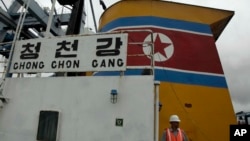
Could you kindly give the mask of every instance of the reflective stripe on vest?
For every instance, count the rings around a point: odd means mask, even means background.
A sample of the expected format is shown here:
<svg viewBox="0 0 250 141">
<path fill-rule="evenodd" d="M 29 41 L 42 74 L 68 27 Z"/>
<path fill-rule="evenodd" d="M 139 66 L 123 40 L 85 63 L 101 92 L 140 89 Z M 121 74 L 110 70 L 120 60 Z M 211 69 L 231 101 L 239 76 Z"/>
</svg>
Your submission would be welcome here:
<svg viewBox="0 0 250 141">
<path fill-rule="evenodd" d="M 166 141 L 183 141 L 183 137 L 182 132 L 178 127 L 177 131 L 178 130 L 176 137 L 173 132 L 171 132 L 169 128 L 167 129 L 166 130 Z"/>
</svg>

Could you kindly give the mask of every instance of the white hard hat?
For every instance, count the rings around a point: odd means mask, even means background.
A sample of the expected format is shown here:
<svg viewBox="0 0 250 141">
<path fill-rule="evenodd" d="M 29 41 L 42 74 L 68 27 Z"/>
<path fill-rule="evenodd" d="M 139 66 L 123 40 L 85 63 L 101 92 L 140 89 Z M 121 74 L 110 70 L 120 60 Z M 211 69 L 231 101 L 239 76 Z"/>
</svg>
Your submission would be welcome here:
<svg viewBox="0 0 250 141">
<path fill-rule="evenodd" d="M 180 122 L 180 120 L 178 116 L 176 115 L 171 115 L 169 121 L 170 122 Z"/>
</svg>

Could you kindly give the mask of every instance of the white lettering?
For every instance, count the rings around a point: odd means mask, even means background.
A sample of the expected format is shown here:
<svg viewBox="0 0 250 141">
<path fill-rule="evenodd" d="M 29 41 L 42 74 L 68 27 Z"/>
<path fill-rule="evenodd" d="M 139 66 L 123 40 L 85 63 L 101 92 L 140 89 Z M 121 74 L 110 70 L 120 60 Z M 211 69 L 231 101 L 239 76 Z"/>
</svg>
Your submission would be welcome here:
<svg viewBox="0 0 250 141">
<path fill-rule="evenodd" d="M 236 129 L 235 134 L 234 132 L 234 136 L 241 136 L 239 129 Z"/>
<path fill-rule="evenodd" d="M 246 135 L 247 131 L 248 130 L 244 129 L 239 130 L 241 129 L 236 129 L 235 134 L 234 132 L 234 136 L 244 136 L 245 133 Z"/>
<path fill-rule="evenodd" d="M 241 129 L 242 136 L 247 133 L 247 130 L 245 129 Z"/>
</svg>

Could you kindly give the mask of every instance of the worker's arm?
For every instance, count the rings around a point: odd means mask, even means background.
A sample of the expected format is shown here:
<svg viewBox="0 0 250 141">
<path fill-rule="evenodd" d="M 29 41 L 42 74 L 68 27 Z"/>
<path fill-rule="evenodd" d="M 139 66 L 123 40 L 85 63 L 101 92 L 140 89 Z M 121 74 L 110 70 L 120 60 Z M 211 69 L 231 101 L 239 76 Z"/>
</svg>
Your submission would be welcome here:
<svg viewBox="0 0 250 141">
<path fill-rule="evenodd" d="M 162 136 L 161 141 L 166 141 L 166 130 L 164 130 Z"/>
<path fill-rule="evenodd" d="M 183 137 L 183 141 L 188 141 L 188 138 L 185 132 L 182 130 Z"/>
</svg>

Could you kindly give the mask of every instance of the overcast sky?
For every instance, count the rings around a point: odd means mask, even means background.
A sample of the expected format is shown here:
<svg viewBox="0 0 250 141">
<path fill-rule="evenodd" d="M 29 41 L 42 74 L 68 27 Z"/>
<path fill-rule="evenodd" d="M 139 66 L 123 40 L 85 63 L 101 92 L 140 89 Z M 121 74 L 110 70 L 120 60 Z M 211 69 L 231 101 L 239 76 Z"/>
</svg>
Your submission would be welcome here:
<svg viewBox="0 0 250 141">
<path fill-rule="evenodd" d="M 250 111 L 250 61 L 250 27 L 248 22 L 250 21 L 250 11 L 249 7 L 250 3 L 250 0 L 172 0 L 172 2 L 177 2 L 208 7 L 228 10 L 235 11 L 235 15 L 226 27 L 219 38 L 216 43 L 218 49 L 222 64 L 226 77 L 231 96 L 233 103 L 235 111 L 236 112 L 243 110 L 244 111 Z M 89 0 L 85 0 L 86 4 L 87 16 L 86 26 L 90 27 L 94 30 L 94 26 L 90 10 Z M 95 7 L 96 20 L 98 24 L 99 18 L 103 11 L 99 4 L 99 0 L 92 0 Z M 106 4 L 107 8 L 108 7 L 119 0 L 103 0 Z M 35 0 L 42 6 L 49 6 L 45 3 L 51 0 Z"/>
</svg>

